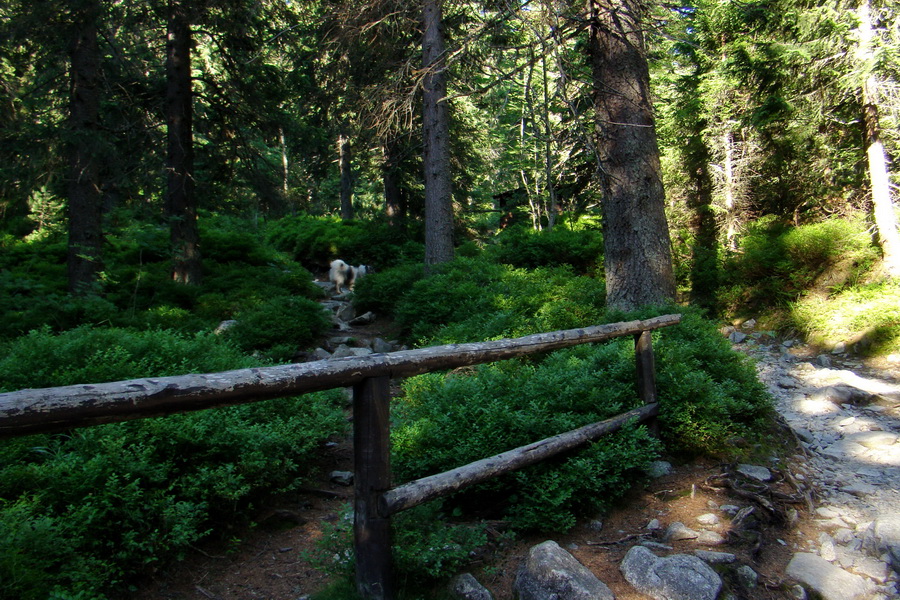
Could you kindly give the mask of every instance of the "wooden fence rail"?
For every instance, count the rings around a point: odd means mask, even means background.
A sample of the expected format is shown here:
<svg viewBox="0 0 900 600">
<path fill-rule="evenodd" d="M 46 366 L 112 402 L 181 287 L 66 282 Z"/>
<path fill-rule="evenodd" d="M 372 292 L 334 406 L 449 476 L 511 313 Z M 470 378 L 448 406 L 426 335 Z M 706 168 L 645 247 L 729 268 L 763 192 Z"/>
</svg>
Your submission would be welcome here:
<svg viewBox="0 0 900 600">
<path fill-rule="evenodd" d="M 680 323 L 681 315 L 667 315 L 656 318 L 545 333 L 489 342 L 448 345 L 382 354 L 221 372 L 25 390 L 0 394 L 0 438 L 66 430 L 79 427 L 253 402 L 340 387 L 353 386 L 355 499 L 354 537 L 357 587 L 365 599 L 392 600 L 395 595 L 391 580 L 390 518 L 393 514 L 482 481 L 540 461 L 589 442 L 618 429 L 630 420 L 651 421 L 657 413 L 654 360 L 650 331 Z M 390 379 L 484 363 L 620 337 L 634 335 L 638 394 L 643 406 L 610 419 L 391 489 L 389 434 Z"/>
</svg>

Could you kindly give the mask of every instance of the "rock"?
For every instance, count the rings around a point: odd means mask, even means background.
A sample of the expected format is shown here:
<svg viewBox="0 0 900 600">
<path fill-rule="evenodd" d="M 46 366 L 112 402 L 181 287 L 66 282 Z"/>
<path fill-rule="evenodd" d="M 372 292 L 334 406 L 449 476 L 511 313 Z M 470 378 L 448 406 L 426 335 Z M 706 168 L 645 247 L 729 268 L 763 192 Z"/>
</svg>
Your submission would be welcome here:
<svg viewBox="0 0 900 600">
<path fill-rule="evenodd" d="M 659 478 L 671 474 L 673 470 L 671 463 L 664 461 L 653 461 L 648 466 L 646 470 L 647 475 L 652 478 Z"/>
<path fill-rule="evenodd" d="M 723 536 L 713 531 L 708 531 L 704 530 L 699 532 L 696 539 L 697 543 L 709 546 L 716 546 L 724 544 L 726 540 Z"/>
<path fill-rule="evenodd" d="M 349 320 L 349 324 L 355 326 L 368 324 L 373 322 L 376 318 L 375 314 L 371 312 L 367 312 L 355 318 L 350 321 Z"/>
<path fill-rule="evenodd" d="M 758 573 L 747 565 L 742 565 L 735 570 L 736 577 L 740 586 L 746 589 L 751 589 L 756 587 L 758 583 Z"/>
<path fill-rule="evenodd" d="M 611 590 L 591 572 L 555 542 L 551 540 L 532 547 L 517 573 L 515 581 L 515 590 L 519 600 L 616 600 Z"/>
<path fill-rule="evenodd" d="M 786 575 L 809 587 L 820 595 L 823 600 L 864 600 L 869 592 L 869 586 L 863 577 L 850 573 L 814 554 L 806 553 L 795 553 L 786 569 Z"/>
<path fill-rule="evenodd" d="M 830 356 L 824 354 L 817 356 L 816 362 L 820 367 L 830 368 L 833 364 Z"/>
<path fill-rule="evenodd" d="M 629 550 L 620 566 L 623 576 L 634 588 L 656 600 L 715 600 L 722 586 L 721 578 L 703 561 L 695 556 L 678 554 L 660 558 L 643 546 L 634 546 Z"/>
<path fill-rule="evenodd" d="M 894 433 L 883 431 L 861 431 L 861 432 L 850 434 L 847 438 L 853 442 L 871 449 L 875 449 L 887 447 L 894 445 L 898 439 L 898 435 Z"/>
<path fill-rule="evenodd" d="M 832 350 L 832 354 L 838 355 L 846 353 L 846 342 L 837 342 Z"/>
<path fill-rule="evenodd" d="M 702 550 L 695 550 L 694 555 L 710 564 L 729 564 L 735 562 L 736 556 L 730 553 Z"/>
<path fill-rule="evenodd" d="M 716 525 L 720 523 L 718 516 L 712 513 L 708 513 L 698 516 L 697 521 L 703 525 L 712 526 Z"/>
<path fill-rule="evenodd" d="M 873 524 L 872 531 L 878 552 L 886 552 L 890 555 L 894 569 L 900 571 L 900 515 L 895 514 L 877 518 Z"/>
<path fill-rule="evenodd" d="M 369 355 L 373 353 L 371 349 L 367 348 L 352 348 L 342 344 L 332 353 L 332 358 L 359 357 Z"/>
<path fill-rule="evenodd" d="M 331 353 L 324 349 L 319 347 L 312 352 L 310 356 L 310 360 L 325 360 L 331 357 Z"/>
<path fill-rule="evenodd" d="M 376 337 L 372 343 L 372 350 L 376 353 L 389 353 L 395 351 L 395 345 L 390 342 L 386 341 L 379 337 Z"/>
<path fill-rule="evenodd" d="M 238 324 L 237 320 L 231 319 L 229 320 L 225 320 L 219 323 L 219 324 L 214 331 L 214 334 L 218 335 L 222 334 L 233 327 Z"/>
<path fill-rule="evenodd" d="M 770 481 L 772 478 L 771 472 L 768 468 L 760 466 L 745 464 L 740 464 L 737 468 L 738 472 L 752 479 L 762 482 Z"/>
<path fill-rule="evenodd" d="M 335 316 L 342 321 L 349 322 L 353 320 L 356 316 L 356 312 L 355 309 L 351 303 L 347 302 L 342 304 L 335 312 Z"/>
<path fill-rule="evenodd" d="M 735 344 L 739 344 L 744 342 L 747 339 L 748 335 L 741 332 L 735 331 L 728 336 L 730 341 Z"/>
<path fill-rule="evenodd" d="M 333 471 L 329 473 L 329 480 L 332 482 L 340 485 L 349 486 L 353 484 L 354 477 L 354 473 L 350 471 Z"/>
<path fill-rule="evenodd" d="M 742 329 L 752 329 L 756 326 L 757 322 L 755 319 L 751 318 L 741 324 Z"/>
<path fill-rule="evenodd" d="M 483 586 L 478 582 L 472 574 L 468 573 L 463 573 L 453 578 L 450 582 L 449 589 L 452 596 L 460 600 L 493 600 L 492 594 Z"/>
<path fill-rule="evenodd" d="M 646 526 L 645 528 L 651 531 L 654 531 L 662 529 L 661 522 L 657 519 L 652 519 Z"/>
<path fill-rule="evenodd" d="M 664 537 L 666 541 L 672 542 L 673 541 L 678 541 L 695 539 L 699 536 L 698 532 L 687 527 L 682 522 L 673 522 L 667 529 Z"/>
<path fill-rule="evenodd" d="M 718 507 L 722 512 L 730 516 L 735 516 L 740 509 L 739 506 L 729 504 L 725 504 Z"/>
</svg>

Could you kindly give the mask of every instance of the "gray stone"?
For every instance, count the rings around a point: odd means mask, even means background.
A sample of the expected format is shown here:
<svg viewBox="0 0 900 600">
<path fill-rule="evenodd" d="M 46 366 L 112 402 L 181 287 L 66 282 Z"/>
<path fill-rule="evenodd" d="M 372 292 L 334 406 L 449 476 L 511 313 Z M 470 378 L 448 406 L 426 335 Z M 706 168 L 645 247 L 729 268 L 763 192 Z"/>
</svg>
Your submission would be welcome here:
<svg viewBox="0 0 900 600">
<path fill-rule="evenodd" d="M 472 574 L 468 573 L 463 573 L 453 578 L 450 582 L 449 589 L 452 596 L 460 600 L 493 600 L 493 597 L 489 590 L 480 584 Z"/>
<path fill-rule="evenodd" d="M 758 583 L 758 573 L 747 565 L 740 565 L 735 571 L 736 578 L 740 586 L 746 589 L 751 589 L 756 587 Z"/>
<path fill-rule="evenodd" d="M 729 564 L 735 562 L 736 556 L 730 553 L 705 550 L 698 550 L 700 549 L 694 551 L 694 555 L 710 564 Z"/>
<path fill-rule="evenodd" d="M 652 519 L 646 526 L 645 528 L 651 531 L 653 531 L 660 530 L 662 527 L 660 521 L 657 519 Z"/>
<path fill-rule="evenodd" d="M 747 339 L 748 335 L 741 332 L 735 331 L 728 336 L 730 341 L 735 344 L 739 344 L 744 342 Z"/>
<path fill-rule="evenodd" d="M 859 574 L 863 575 L 879 583 L 885 583 L 890 575 L 890 568 L 888 564 L 883 561 L 870 557 L 860 557 L 855 560 L 853 564 L 853 570 Z"/>
<path fill-rule="evenodd" d="M 682 522 L 673 522 L 667 529 L 664 537 L 666 541 L 672 542 L 673 541 L 678 541 L 695 539 L 699 536 L 698 532 L 687 527 Z"/>
<path fill-rule="evenodd" d="M 698 522 L 704 525 L 711 526 L 719 524 L 720 520 L 715 514 L 711 513 L 706 513 L 696 518 Z"/>
<path fill-rule="evenodd" d="M 609 588 L 570 554 L 553 541 L 548 541 L 531 548 L 516 577 L 515 588 L 518 600 L 615 600 L 615 596 Z"/>
<path fill-rule="evenodd" d="M 354 474 L 352 471 L 333 471 L 329 473 L 329 480 L 340 485 L 349 486 L 353 484 Z"/>
<path fill-rule="evenodd" d="M 872 532 L 876 543 L 876 547 L 879 552 L 886 552 L 890 554 L 892 564 L 895 570 L 900 570 L 900 515 L 895 514 L 877 518 L 874 522 L 872 528 Z"/>
<path fill-rule="evenodd" d="M 786 569 L 786 575 L 809 587 L 820 595 L 823 600 L 864 600 L 869 592 L 869 586 L 863 577 L 850 573 L 814 554 L 808 553 L 795 553 Z"/>
<path fill-rule="evenodd" d="M 648 466 L 646 470 L 647 475 L 652 478 L 659 478 L 671 474 L 673 470 L 671 463 L 664 461 L 653 461 Z"/>
<path fill-rule="evenodd" d="M 355 326 L 368 324 L 374 322 L 376 318 L 375 314 L 371 312 L 367 312 L 362 315 L 356 317 L 348 323 Z"/>
<path fill-rule="evenodd" d="M 699 532 L 696 539 L 697 543 L 709 546 L 716 546 L 724 544 L 726 540 L 723 536 L 713 531 L 708 531 L 704 530 Z"/>
<path fill-rule="evenodd" d="M 238 324 L 237 320 L 232 319 L 228 320 L 224 320 L 218 325 L 214 331 L 214 334 L 218 335 L 222 334 L 233 327 Z"/>
<path fill-rule="evenodd" d="M 772 477 L 770 470 L 765 467 L 755 465 L 741 464 L 737 468 L 738 472 L 752 479 L 763 482 L 771 481 Z"/>
<path fill-rule="evenodd" d="M 312 360 L 325 360 L 331 357 L 331 353 L 324 349 L 320 347 L 318 347 L 311 353 L 310 358 Z"/>
<path fill-rule="evenodd" d="M 396 346 L 390 342 L 386 341 L 379 337 L 376 337 L 372 343 L 372 348 L 374 352 L 379 353 L 386 353 L 393 352 Z"/>
<path fill-rule="evenodd" d="M 643 546 L 634 546 L 629 550 L 620 566 L 623 576 L 634 588 L 656 600 L 715 600 L 721 590 L 722 584 L 721 578 L 703 561 L 695 556 L 679 554 L 660 558 Z"/>
<path fill-rule="evenodd" d="M 730 516 L 735 516 L 740 509 L 739 506 L 729 504 L 725 504 L 718 507 L 722 512 Z"/>
<path fill-rule="evenodd" d="M 819 366 L 827 368 L 830 368 L 833 364 L 830 356 L 823 354 L 817 357 L 816 361 Z"/>
<path fill-rule="evenodd" d="M 332 353 L 332 358 L 359 357 L 370 355 L 373 353 L 371 349 L 367 348 L 358 348 L 354 347 L 352 348 L 342 344 Z"/>
<path fill-rule="evenodd" d="M 356 312 L 352 304 L 347 302 L 340 305 L 335 312 L 335 316 L 342 321 L 349 322 L 353 320 L 356 316 Z"/>
</svg>

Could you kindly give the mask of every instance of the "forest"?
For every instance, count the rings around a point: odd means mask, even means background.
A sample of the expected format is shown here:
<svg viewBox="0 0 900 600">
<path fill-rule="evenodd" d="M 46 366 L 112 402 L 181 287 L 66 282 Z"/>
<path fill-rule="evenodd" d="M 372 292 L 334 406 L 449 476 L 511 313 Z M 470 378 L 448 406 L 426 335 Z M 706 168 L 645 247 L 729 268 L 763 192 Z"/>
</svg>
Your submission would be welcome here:
<svg viewBox="0 0 900 600">
<path fill-rule="evenodd" d="M 702 0 L 692 3 L 532 0 L 308 0 L 213 1 L 7 0 L 0 13 L 0 392 L 305 361 L 332 329 L 320 285 L 335 258 L 372 268 L 348 296 L 408 347 L 489 340 L 679 312 L 683 323 L 654 334 L 661 406 L 659 439 L 634 426 L 551 467 L 532 467 L 397 520 L 398 566 L 408 581 L 435 581 L 453 575 L 485 533 L 451 522 L 487 496 L 504 498 L 495 515 L 515 531 L 566 530 L 585 512 L 609 509 L 641 468 L 659 455 L 728 456 L 764 439 L 773 409 L 751 363 L 732 349 L 719 327 L 753 317 L 762 331 L 802 337 L 826 351 L 842 343 L 866 360 L 895 361 L 900 354 L 900 243 L 895 158 L 900 150 L 900 15 L 884 0 Z M 251 522 L 261 506 L 304 485 L 325 443 L 347 435 L 345 397 L 335 389 L 284 400 L 0 440 L 0 599 L 126 598 L 142 580 L 182 557 L 200 540 L 230 538 L 229 523 Z M 405 380 L 392 408 L 393 463 L 399 478 L 413 479 L 611 416 L 636 402 L 628 344 L 610 343 Z M 344 556 L 337 531 L 322 555 Z M 328 567 L 341 575 L 348 567 L 343 558 Z"/>
</svg>

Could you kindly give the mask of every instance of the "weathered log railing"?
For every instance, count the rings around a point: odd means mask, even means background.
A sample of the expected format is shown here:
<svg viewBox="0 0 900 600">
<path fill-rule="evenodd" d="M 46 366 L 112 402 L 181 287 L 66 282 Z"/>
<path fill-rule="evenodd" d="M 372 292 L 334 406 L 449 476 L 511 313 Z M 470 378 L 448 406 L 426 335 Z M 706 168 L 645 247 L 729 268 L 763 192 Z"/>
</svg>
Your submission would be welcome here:
<svg viewBox="0 0 900 600">
<path fill-rule="evenodd" d="M 541 461 L 610 433 L 632 420 L 651 421 L 657 413 L 655 370 L 650 331 L 679 323 L 681 315 L 668 315 L 650 319 L 553 332 L 490 342 L 446 345 L 413 350 L 278 366 L 245 369 L 209 374 L 199 374 L 18 391 L 0 394 L 0 438 L 67 430 L 72 428 L 240 404 L 353 385 L 355 498 L 354 540 L 356 555 L 356 578 L 359 591 L 367 599 L 389 600 L 395 597 L 391 582 L 390 515 L 474 484 Z M 391 489 L 389 430 L 389 379 L 484 363 L 598 341 L 634 335 L 638 394 L 644 405 L 616 417 Z"/>
</svg>

